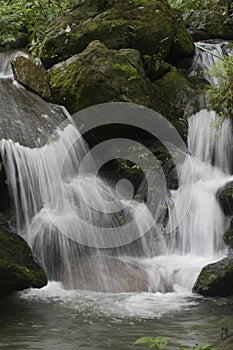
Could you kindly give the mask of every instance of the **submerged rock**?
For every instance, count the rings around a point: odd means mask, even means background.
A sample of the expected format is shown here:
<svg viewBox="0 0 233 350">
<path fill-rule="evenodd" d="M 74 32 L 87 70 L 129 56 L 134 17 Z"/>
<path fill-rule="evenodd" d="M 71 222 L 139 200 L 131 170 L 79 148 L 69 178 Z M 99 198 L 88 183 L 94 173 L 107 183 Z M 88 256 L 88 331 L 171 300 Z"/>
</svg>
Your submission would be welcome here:
<svg viewBox="0 0 233 350">
<path fill-rule="evenodd" d="M 49 84 L 49 76 L 47 72 L 43 68 L 36 65 L 31 61 L 25 57 L 19 56 L 11 62 L 15 79 L 29 90 L 36 93 L 43 98 L 49 101 L 51 94 Z"/>
<path fill-rule="evenodd" d="M 199 294 L 206 296 L 233 296 L 233 257 L 231 256 L 214 263 L 208 265 L 203 268 L 194 286 L 193 291 Z"/>
<path fill-rule="evenodd" d="M 32 254 L 30 249 L 26 243 L 22 238 L 8 230 L 1 222 L 0 224 L 0 297 L 6 296 L 15 291 L 17 291 L 32 287 L 37 288 L 41 288 L 47 284 L 47 279 L 44 271 L 33 259 Z"/>
<path fill-rule="evenodd" d="M 232 216 L 233 214 L 233 182 L 228 182 L 225 186 L 219 189 L 216 196 L 225 215 L 228 216 Z"/>
<path fill-rule="evenodd" d="M 233 21 L 232 17 L 229 17 L 225 11 L 224 13 L 213 11 L 203 10 L 187 11 L 183 13 L 183 17 L 185 24 L 187 28 L 191 34 L 194 41 L 198 41 L 217 38 L 229 40 L 233 40 Z"/>
<path fill-rule="evenodd" d="M 50 28 L 49 28 L 40 48 L 40 57 L 46 67 L 50 67 L 54 64 L 83 51 L 89 43 L 95 40 L 99 40 L 105 44 L 109 49 L 116 49 L 129 48 L 139 50 L 142 55 L 156 55 L 161 59 L 167 56 L 182 57 L 193 55 L 194 50 L 194 46 L 190 35 L 187 31 L 181 18 L 171 9 L 166 1 L 144 0 L 140 0 L 136 2 L 129 0 L 113 2 L 107 1 L 101 3 L 97 0 L 89 0 L 82 2 L 70 13 L 64 16 Z"/>
</svg>

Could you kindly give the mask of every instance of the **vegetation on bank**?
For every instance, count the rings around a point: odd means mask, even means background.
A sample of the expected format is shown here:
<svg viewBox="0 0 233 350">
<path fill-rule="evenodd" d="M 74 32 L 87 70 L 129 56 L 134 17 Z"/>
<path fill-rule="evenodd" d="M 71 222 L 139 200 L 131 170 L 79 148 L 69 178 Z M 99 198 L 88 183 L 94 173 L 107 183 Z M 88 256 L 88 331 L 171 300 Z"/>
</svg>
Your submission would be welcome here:
<svg viewBox="0 0 233 350">
<path fill-rule="evenodd" d="M 134 343 L 134 345 L 145 345 L 148 349 L 162 350 L 166 348 L 168 343 L 168 339 L 162 336 L 158 336 L 155 338 L 148 337 L 144 337 L 137 339 Z M 216 350 L 213 346 L 201 344 L 196 344 L 195 346 L 191 348 L 189 347 L 185 347 L 183 346 L 179 347 L 179 350 Z"/>
</svg>

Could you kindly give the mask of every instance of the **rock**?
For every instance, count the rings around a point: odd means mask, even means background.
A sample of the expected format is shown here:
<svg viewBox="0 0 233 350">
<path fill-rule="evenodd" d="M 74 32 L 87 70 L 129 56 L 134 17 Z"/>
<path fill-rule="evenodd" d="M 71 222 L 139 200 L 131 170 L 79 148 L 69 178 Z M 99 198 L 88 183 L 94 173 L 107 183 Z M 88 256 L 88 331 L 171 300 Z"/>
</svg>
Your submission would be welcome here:
<svg viewBox="0 0 233 350">
<path fill-rule="evenodd" d="M 184 57 L 194 54 L 194 46 L 190 35 L 183 24 L 183 20 L 169 7 L 167 1 L 141 0 L 136 2 L 128 0 L 111 3 L 108 0 L 104 6 L 100 6 L 98 0 L 89 1 L 87 0 L 79 4 L 74 11 L 64 16 L 51 27 L 49 28 L 40 48 L 40 57 L 47 68 L 58 62 L 63 61 L 74 55 L 83 51 L 91 41 L 99 40 L 105 44 L 109 49 L 118 49 L 129 48 L 139 50 L 142 55 L 155 55 L 162 59 L 169 55 L 172 59 L 174 51 L 174 56 Z"/>
<path fill-rule="evenodd" d="M 0 139 L 10 139 L 25 146 L 32 147 L 42 146 L 42 145 L 46 144 L 49 138 L 54 131 L 67 117 L 62 108 L 58 107 L 53 104 L 50 104 L 31 92 L 26 91 L 17 87 L 8 79 L 0 79 L 0 93 L 1 97 L 0 102 Z"/>
<path fill-rule="evenodd" d="M 16 33 L 14 37 L 11 38 L 11 40 L 4 41 L 0 41 L 0 47 L 3 47 L 9 49 L 21 49 L 26 48 L 29 43 L 29 33 L 22 31 L 18 31 L 18 33 Z"/>
<path fill-rule="evenodd" d="M 26 243 L 22 238 L 11 232 L 0 222 L 0 297 L 6 296 L 15 291 L 17 291 L 32 287 L 37 288 L 41 288 L 47 284 L 47 279 L 43 270 L 33 259 L 32 254 L 30 249 Z"/>
<path fill-rule="evenodd" d="M 233 182 L 228 182 L 225 186 L 219 189 L 216 195 L 221 207 L 223 211 L 226 216 L 232 216 L 233 214 Z"/>
<path fill-rule="evenodd" d="M 131 102 L 144 105 L 152 108 L 155 106 L 151 82 L 147 79 L 143 66 L 139 52 L 132 49 L 110 50 L 103 44 L 98 41 L 95 41 L 90 43 L 86 49 L 81 53 L 60 64 L 54 66 L 50 72 L 50 83 L 53 99 L 56 103 L 65 105 L 69 112 L 73 113 L 90 106 L 101 103 L 118 101 Z"/>
<path fill-rule="evenodd" d="M 194 286 L 193 291 L 199 294 L 206 296 L 233 296 L 233 257 L 231 256 L 214 263 L 208 265 L 203 268 Z"/>
<path fill-rule="evenodd" d="M 231 335 L 225 337 L 224 339 L 219 341 L 213 345 L 213 349 L 214 348 L 217 350 L 232 350 L 233 348 L 233 334 L 229 334 Z"/>
<path fill-rule="evenodd" d="M 29 90 L 37 94 L 46 100 L 50 100 L 51 94 L 49 84 L 49 76 L 46 70 L 36 65 L 31 61 L 25 57 L 19 56 L 11 62 L 14 75 L 15 79 Z"/>
<path fill-rule="evenodd" d="M 232 17 L 228 17 L 227 13 L 223 13 L 214 11 L 204 10 L 200 10 L 194 11 L 187 11 L 183 13 L 183 17 L 186 27 L 191 34 L 194 41 L 198 41 L 210 39 L 219 38 L 229 40 L 233 40 L 233 21 Z"/>
<path fill-rule="evenodd" d="M 232 249 L 233 249 L 233 218 L 230 223 L 229 227 L 225 233 L 224 234 L 223 238 L 225 243 Z"/>
<path fill-rule="evenodd" d="M 184 139 L 187 135 L 187 126 L 183 118 L 191 115 L 195 111 L 195 107 L 198 103 L 198 99 L 203 90 L 194 89 L 190 82 L 181 74 L 177 71 L 170 71 L 161 78 L 156 80 L 153 84 L 154 91 L 156 99 L 156 110 L 169 119 L 180 133 Z"/>
</svg>

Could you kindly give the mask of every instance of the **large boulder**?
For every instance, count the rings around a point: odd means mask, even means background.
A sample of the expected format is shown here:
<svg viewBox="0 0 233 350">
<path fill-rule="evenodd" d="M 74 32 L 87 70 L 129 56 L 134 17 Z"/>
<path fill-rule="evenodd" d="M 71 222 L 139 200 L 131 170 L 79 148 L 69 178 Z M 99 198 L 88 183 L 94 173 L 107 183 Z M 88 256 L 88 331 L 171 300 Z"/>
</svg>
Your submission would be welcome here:
<svg viewBox="0 0 233 350">
<path fill-rule="evenodd" d="M 233 296 L 233 257 L 231 256 L 214 263 L 208 265 L 203 268 L 194 286 L 193 291 L 199 294 L 206 296 Z"/>
<path fill-rule="evenodd" d="M 46 100 L 50 100 L 51 94 L 49 84 L 49 76 L 46 70 L 39 66 L 35 64 L 24 56 L 19 56 L 12 60 L 11 63 L 15 79 L 29 90 L 37 94 Z"/>
<path fill-rule="evenodd" d="M 147 0 L 138 0 L 137 2 L 129 0 L 113 2 L 108 0 L 101 4 L 99 0 L 87 0 L 81 2 L 74 10 L 63 17 L 49 28 L 40 48 L 40 57 L 47 68 L 58 62 L 63 61 L 72 56 L 83 51 L 91 41 L 98 40 L 102 41 L 108 48 L 115 49 L 130 48 L 139 50 L 142 55 L 155 55 L 162 59 L 169 55 L 171 57 L 174 52 L 174 58 L 188 56 L 194 54 L 194 46 L 190 35 L 187 31 L 182 20 L 169 6 L 167 1 Z"/>
<path fill-rule="evenodd" d="M 132 49 L 110 50 L 103 44 L 98 41 L 94 41 L 81 53 L 60 64 L 54 66 L 50 73 L 50 83 L 53 99 L 57 103 L 65 105 L 69 112 L 73 113 L 86 107 L 100 103 L 118 101 L 138 103 L 153 108 L 154 102 L 151 82 L 146 77 L 139 52 Z"/>
<path fill-rule="evenodd" d="M 229 40 L 233 40 L 233 21 L 232 17 L 229 17 L 226 12 L 221 13 L 221 11 L 197 10 L 187 11 L 183 13 L 183 17 L 185 24 L 187 28 L 191 34 L 194 41 L 198 41 L 210 39 L 219 38 Z"/>
<path fill-rule="evenodd" d="M 217 195 L 216 195 L 221 207 L 223 211 L 226 216 L 232 216 L 233 214 L 233 182 L 231 181 L 227 183 L 224 186 L 218 190 Z"/>
<path fill-rule="evenodd" d="M 13 292 L 33 287 L 40 288 L 47 284 L 47 279 L 44 271 L 33 259 L 32 254 L 30 249 L 26 243 L 22 238 L 17 235 L 13 233 L 8 229 L 0 222 L 0 297 L 6 296 Z"/>
</svg>

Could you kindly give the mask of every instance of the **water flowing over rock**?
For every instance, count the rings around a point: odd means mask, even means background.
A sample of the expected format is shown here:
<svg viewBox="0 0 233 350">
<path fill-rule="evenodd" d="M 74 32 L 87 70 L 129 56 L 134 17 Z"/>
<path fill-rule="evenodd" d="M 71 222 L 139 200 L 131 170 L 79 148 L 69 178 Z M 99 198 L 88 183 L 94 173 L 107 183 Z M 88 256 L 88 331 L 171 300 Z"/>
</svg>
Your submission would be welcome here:
<svg viewBox="0 0 233 350">
<path fill-rule="evenodd" d="M 181 18 L 171 10 L 166 1 L 146 1 L 142 0 L 135 3 L 128 0 L 115 3 L 108 2 L 107 6 L 100 6 L 98 1 L 87 1 L 80 3 L 74 11 L 64 16 L 55 24 L 49 29 L 42 43 L 40 51 L 40 57 L 47 68 L 58 62 L 63 61 L 77 53 L 82 52 L 91 41 L 98 40 L 102 42 L 110 49 L 115 49 L 130 48 L 139 50 L 142 55 L 157 55 L 162 59 L 169 55 L 174 58 L 189 56 L 193 54 L 194 48 L 191 38 L 185 27 Z"/>
<path fill-rule="evenodd" d="M 38 96 L 25 90 L 25 89 L 17 85 L 17 84 L 13 79 L 13 73 L 11 69 L 10 61 L 19 55 L 22 56 L 22 53 L 17 53 L 17 51 L 13 51 L 9 53 L 5 52 L 0 53 L 0 68 L 1 72 L 0 87 L 1 100 L 0 101 L 0 139 L 10 139 L 23 145 L 32 147 L 45 144 L 55 128 L 61 124 L 67 117 L 67 115 L 64 109 L 53 104 L 49 104 Z"/>
</svg>

